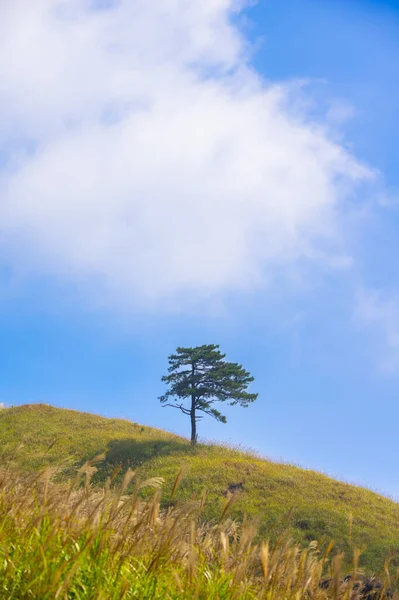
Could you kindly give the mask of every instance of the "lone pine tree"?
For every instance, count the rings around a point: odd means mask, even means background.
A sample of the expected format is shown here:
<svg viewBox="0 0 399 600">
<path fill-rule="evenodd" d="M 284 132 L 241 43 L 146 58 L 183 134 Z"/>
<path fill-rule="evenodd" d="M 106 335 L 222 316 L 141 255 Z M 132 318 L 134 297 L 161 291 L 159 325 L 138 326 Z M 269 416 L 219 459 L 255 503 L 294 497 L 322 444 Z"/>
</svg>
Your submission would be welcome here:
<svg viewBox="0 0 399 600">
<path fill-rule="evenodd" d="M 195 446 L 197 439 L 197 422 L 204 417 L 197 413 L 202 412 L 226 424 L 226 417 L 213 407 L 214 402 L 225 402 L 231 406 L 238 405 L 246 407 L 257 399 L 258 394 L 248 393 L 247 388 L 254 379 L 240 364 L 224 361 L 226 355 L 219 352 L 219 345 L 200 345 L 194 348 L 177 348 L 176 353 L 169 356 L 169 374 L 162 377 L 162 381 L 169 386 L 165 394 L 159 398 L 163 406 L 173 407 L 178 409 L 190 417 L 191 425 L 191 444 Z M 189 399 L 189 405 L 185 407 L 184 402 Z"/>
</svg>

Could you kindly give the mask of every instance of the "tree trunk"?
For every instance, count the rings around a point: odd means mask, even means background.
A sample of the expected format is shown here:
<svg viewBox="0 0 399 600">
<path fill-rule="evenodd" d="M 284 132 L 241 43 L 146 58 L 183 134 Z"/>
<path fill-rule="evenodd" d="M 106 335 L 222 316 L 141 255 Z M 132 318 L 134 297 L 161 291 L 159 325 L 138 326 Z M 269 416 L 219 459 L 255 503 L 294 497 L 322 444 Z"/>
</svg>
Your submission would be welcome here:
<svg viewBox="0 0 399 600">
<path fill-rule="evenodd" d="M 197 440 L 196 423 L 196 415 L 195 411 L 196 407 L 195 395 L 196 394 L 192 393 L 191 398 L 191 408 L 190 412 L 191 426 L 191 444 L 192 446 L 196 445 Z M 195 378 L 194 380 L 195 372 L 195 364 L 192 364 L 192 380 L 191 382 L 192 390 L 195 386 Z"/>
<path fill-rule="evenodd" d="M 196 397 L 192 396 L 192 402 L 190 414 L 191 422 L 191 445 L 193 446 L 196 444 L 197 440 L 196 426 L 195 409 L 195 398 Z"/>
</svg>

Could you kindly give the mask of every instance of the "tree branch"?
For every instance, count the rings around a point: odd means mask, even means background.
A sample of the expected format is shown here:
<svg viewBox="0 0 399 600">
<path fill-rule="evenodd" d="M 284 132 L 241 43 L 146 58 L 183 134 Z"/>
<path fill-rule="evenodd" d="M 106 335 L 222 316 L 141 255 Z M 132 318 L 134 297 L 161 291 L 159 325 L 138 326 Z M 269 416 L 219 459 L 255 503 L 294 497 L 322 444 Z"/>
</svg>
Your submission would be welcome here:
<svg viewBox="0 0 399 600">
<path fill-rule="evenodd" d="M 217 411 L 216 411 L 213 409 L 200 408 L 199 410 L 204 413 L 207 414 L 216 420 L 220 422 L 226 423 L 226 417 Z"/>
<path fill-rule="evenodd" d="M 183 413 L 189 415 L 190 413 L 191 412 L 187 409 L 183 407 L 183 405 L 164 404 L 163 404 L 162 406 L 165 407 L 171 407 L 180 409 Z"/>
</svg>

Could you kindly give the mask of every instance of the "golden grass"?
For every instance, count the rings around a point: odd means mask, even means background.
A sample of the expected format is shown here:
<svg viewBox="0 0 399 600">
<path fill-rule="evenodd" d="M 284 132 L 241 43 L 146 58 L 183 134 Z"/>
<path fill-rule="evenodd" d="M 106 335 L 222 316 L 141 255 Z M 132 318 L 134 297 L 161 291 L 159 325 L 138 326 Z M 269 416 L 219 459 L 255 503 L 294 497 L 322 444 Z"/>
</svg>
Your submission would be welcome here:
<svg viewBox="0 0 399 600">
<path fill-rule="evenodd" d="M 190 503 L 193 496 L 199 497 L 205 489 L 208 499 L 203 512 L 203 519 L 212 525 L 219 519 L 225 506 L 225 494 L 230 486 L 244 481 L 242 489 L 229 509 L 230 518 L 241 523 L 249 519 L 256 524 L 257 540 L 268 537 L 273 544 L 281 535 L 286 534 L 303 549 L 314 540 L 319 540 L 323 551 L 327 548 L 328 540 L 334 539 L 336 552 L 344 552 L 347 562 L 355 547 L 364 549 L 358 564 L 369 573 L 382 571 L 387 556 L 393 555 L 392 564 L 399 567 L 397 551 L 399 547 L 399 504 L 367 490 L 339 482 L 318 473 L 272 462 L 236 449 L 213 445 L 199 445 L 193 450 L 187 440 L 160 430 L 117 419 L 107 419 L 94 415 L 40 405 L 30 405 L 0 411 L 0 450 L 7 459 L 9 465 L 23 473 L 33 473 L 45 467 L 57 469 L 57 481 L 65 481 L 90 458 L 98 454 L 106 455 L 93 478 L 93 484 L 104 486 L 107 478 L 113 474 L 114 482 L 120 484 L 127 470 L 134 469 L 138 479 L 145 480 L 161 476 L 165 482 L 160 492 L 162 508 L 176 503 Z M 170 497 L 177 473 L 183 464 L 185 475 L 170 502 Z M 145 497 L 150 493 L 144 489 L 140 492 Z M 114 471 L 120 469 L 116 477 Z"/>
<path fill-rule="evenodd" d="M 13 469 L 4 469 L 0 474 L 0 599 L 95 599 L 114 600 L 135 598 L 167 600 L 188 599 L 238 600 L 243 599 L 286 600 L 348 600 L 398 598 L 397 579 L 391 576 L 388 560 L 379 582 L 365 578 L 358 566 L 359 552 L 354 549 L 349 577 L 345 577 L 342 571 L 343 555 L 333 555 L 331 543 L 324 552 L 315 541 L 302 550 L 286 533 L 272 543 L 268 539 L 256 542 L 256 528 L 252 522 L 238 523 L 228 515 L 236 497 L 228 497 L 217 522 L 207 523 L 203 517 L 206 506 L 206 494 L 163 510 L 161 504 L 161 478 L 155 478 L 139 483 L 133 471 L 127 471 L 119 488 L 113 490 L 110 478 L 102 489 L 91 486 L 91 480 L 96 471 L 95 464 L 101 457 L 82 466 L 75 478 L 68 483 L 55 484 L 51 481 L 54 471 L 49 469 L 35 475 L 17 475 Z M 181 471 L 175 478 L 171 500 L 175 497 L 182 479 Z M 140 497 L 143 489 L 152 489 L 151 496 L 145 500 Z M 373 595 L 368 597 L 367 585 Z"/>
</svg>

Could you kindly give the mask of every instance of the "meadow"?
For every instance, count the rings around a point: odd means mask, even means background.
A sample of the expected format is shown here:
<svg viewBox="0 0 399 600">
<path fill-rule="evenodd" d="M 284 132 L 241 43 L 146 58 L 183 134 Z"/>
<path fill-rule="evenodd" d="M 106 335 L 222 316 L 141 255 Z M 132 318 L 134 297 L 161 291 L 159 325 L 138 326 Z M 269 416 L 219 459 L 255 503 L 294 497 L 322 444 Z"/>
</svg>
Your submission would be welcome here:
<svg viewBox="0 0 399 600">
<path fill-rule="evenodd" d="M 393 597 L 387 593 L 396 589 L 397 550 L 399 543 L 399 505 L 368 490 L 344 484 L 314 472 L 272 462 L 232 448 L 201 444 L 193 449 L 186 439 L 130 422 L 41 405 L 32 405 L 0 411 L 0 449 L 3 465 L 0 484 L 0 598 L 265 598 L 269 599 L 324 598 L 366 598 L 364 590 L 373 577 L 382 587 L 372 598 Z"/>
<path fill-rule="evenodd" d="M 182 503 L 173 503 L 183 476 L 181 470 L 172 484 L 169 508 L 162 508 L 161 478 L 154 478 L 132 485 L 135 472 L 127 470 L 120 486 L 112 489 L 112 477 L 103 488 L 92 487 L 90 482 L 96 471 L 95 463 L 103 457 L 97 458 L 81 467 L 75 478 L 67 484 L 53 484 L 50 480 L 55 471 L 50 468 L 35 475 L 16 475 L 15 471 L 4 469 L 0 474 L 0 598 L 11 600 L 34 598 L 39 600 L 66 599 L 118 600 L 124 598 L 171 600 L 179 599 L 196 600 L 204 599 L 225 600 L 254 599 L 281 600 L 285 599 L 342 600 L 399 598 L 397 578 L 390 575 L 390 566 L 387 560 L 384 572 L 378 579 L 367 577 L 359 567 L 359 550 L 353 550 L 351 567 L 343 571 L 344 555 L 333 553 L 332 542 L 323 552 L 317 542 L 310 542 L 306 548 L 300 548 L 286 532 L 271 543 L 267 541 L 257 542 L 255 525 L 250 522 L 238 523 L 228 515 L 234 503 L 234 494 L 227 497 L 219 518 L 210 524 L 204 517 L 206 494 Z M 152 490 L 148 499 L 142 499 L 141 490 Z"/>
</svg>

